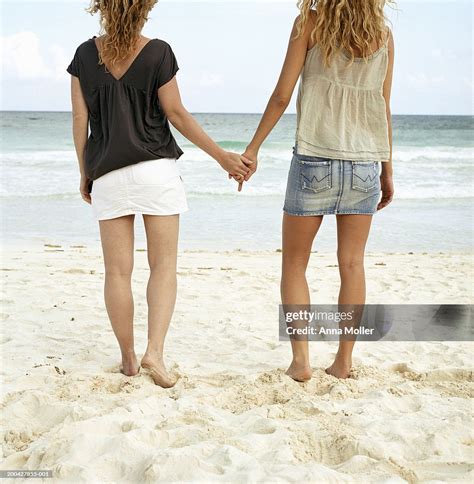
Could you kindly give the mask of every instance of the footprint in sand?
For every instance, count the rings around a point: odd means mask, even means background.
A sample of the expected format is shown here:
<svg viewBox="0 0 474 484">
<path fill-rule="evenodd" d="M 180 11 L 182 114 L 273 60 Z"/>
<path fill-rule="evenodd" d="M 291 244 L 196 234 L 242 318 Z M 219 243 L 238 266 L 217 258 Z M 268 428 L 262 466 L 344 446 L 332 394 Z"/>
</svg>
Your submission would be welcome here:
<svg viewBox="0 0 474 484">
<path fill-rule="evenodd" d="M 277 429 L 276 425 L 272 421 L 265 418 L 260 418 L 254 422 L 245 430 L 248 432 L 254 433 L 262 435 L 267 435 L 275 433 Z"/>
<path fill-rule="evenodd" d="M 347 461 L 356 455 L 361 453 L 356 438 L 350 434 L 349 429 L 344 429 L 339 422 L 334 428 L 323 429 L 310 426 L 310 428 L 293 428 L 292 448 L 294 456 L 301 462 L 317 462 L 324 465 L 334 466 Z"/>
<path fill-rule="evenodd" d="M 425 379 L 426 378 L 426 374 L 424 373 L 420 373 L 413 370 L 405 363 L 399 363 L 392 366 L 392 370 L 395 372 L 400 374 L 405 378 L 412 381 L 420 381 Z"/>
<path fill-rule="evenodd" d="M 6 313 L 0 313 L 0 320 L 2 321 L 6 321 L 10 316 L 10 314 Z"/>
<path fill-rule="evenodd" d="M 431 370 L 425 373 L 425 381 L 436 382 L 448 381 L 455 382 L 473 382 L 473 371 L 465 369 L 459 368 L 448 368 L 444 369 L 439 369 Z"/>
</svg>

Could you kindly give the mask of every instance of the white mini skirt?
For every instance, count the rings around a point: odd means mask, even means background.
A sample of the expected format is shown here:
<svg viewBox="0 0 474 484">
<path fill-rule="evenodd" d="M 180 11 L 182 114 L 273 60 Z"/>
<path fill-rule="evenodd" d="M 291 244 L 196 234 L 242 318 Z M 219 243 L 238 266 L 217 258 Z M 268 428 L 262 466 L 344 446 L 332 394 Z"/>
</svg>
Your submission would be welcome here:
<svg viewBox="0 0 474 484">
<path fill-rule="evenodd" d="M 173 215 L 186 212 L 188 208 L 184 185 L 176 161 L 172 159 L 159 159 L 136 163 L 110 172 L 93 181 L 91 198 L 94 215 L 97 220 L 106 220 L 133 214 L 158 215 Z"/>
</svg>

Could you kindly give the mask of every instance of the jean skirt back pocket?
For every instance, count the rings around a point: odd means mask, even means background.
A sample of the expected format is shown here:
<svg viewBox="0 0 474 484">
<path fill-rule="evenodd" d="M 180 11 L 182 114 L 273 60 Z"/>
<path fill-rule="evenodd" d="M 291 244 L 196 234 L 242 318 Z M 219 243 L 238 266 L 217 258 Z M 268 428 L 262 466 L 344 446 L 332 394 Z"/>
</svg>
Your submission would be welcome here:
<svg viewBox="0 0 474 484">
<path fill-rule="evenodd" d="M 300 184 L 301 190 L 316 193 L 330 189 L 332 187 L 331 166 L 331 160 L 329 160 L 322 158 L 299 155 L 295 155 L 296 160 L 298 163 L 300 168 L 299 172 Z"/>
<path fill-rule="evenodd" d="M 378 185 L 379 179 L 379 169 L 378 162 L 352 162 L 352 189 L 364 192 L 368 192 L 376 189 Z"/>
</svg>

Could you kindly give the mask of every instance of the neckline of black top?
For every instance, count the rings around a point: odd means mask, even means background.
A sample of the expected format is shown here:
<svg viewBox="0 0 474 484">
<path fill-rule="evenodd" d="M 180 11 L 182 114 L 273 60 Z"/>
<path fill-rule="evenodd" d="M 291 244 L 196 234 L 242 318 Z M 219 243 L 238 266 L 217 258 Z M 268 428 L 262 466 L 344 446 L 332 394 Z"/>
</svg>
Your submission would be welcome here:
<svg viewBox="0 0 474 484">
<path fill-rule="evenodd" d="M 127 69 L 124 73 L 120 78 L 116 78 L 105 64 L 102 64 L 107 73 L 110 75 L 115 82 L 121 82 L 127 75 L 133 67 L 134 65 L 141 56 L 143 52 L 148 46 L 150 44 L 154 41 L 159 39 L 153 38 L 148 40 L 135 57 Z M 99 54 L 99 50 L 97 46 L 96 40 L 97 36 L 93 36 L 90 40 L 91 40 L 95 48 L 97 55 L 98 60 L 100 59 Z"/>
</svg>

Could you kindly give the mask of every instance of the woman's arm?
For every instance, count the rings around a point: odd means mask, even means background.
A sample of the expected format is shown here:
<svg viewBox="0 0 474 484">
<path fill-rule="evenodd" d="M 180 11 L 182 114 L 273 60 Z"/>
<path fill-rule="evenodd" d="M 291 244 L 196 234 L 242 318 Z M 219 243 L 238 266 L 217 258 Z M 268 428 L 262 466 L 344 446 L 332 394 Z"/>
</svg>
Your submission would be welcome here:
<svg viewBox="0 0 474 484">
<path fill-rule="evenodd" d="M 235 153 L 228 152 L 219 147 L 205 132 L 189 112 L 185 108 L 182 103 L 177 82 L 175 77 L 158 89 L 158 93 L 159 101 L 169 121 L 181 134 L 216 160 L 226 172 L 235 177 L 241 176 L 243 178 L 249 171 L 247 165 L 252 165 L 253 163 L 247 160 L 244 162 L 241 156 Z"/>
<path fill-rule="evenodd" d="M 392 174 L 393 176 L 392 159 L 392 124 L 390 103 L 394 62 L 394 42 L 391 30 L 389 30 L 388 49 L 388 65 L 383 87 L 383 96 L 385 100 L 388 129 L 388 134 L 390 150 L 390 157 L 388 161 L 382 162 L 381 184 L 382 196 L 377 208 L 379 210 L 388 205 L 393 199 L 394 191 Z"/>
<path fill-rule="evenodd" d="M 261 120 L 253 138 L 249 144 L 244 154 L 247 159 L 253 160 L 257 160 L 259 149 L 286 109 L 291 100 L 292 95 L 305 61 L 311 32 L 311 25 L 313 20 L 309 19 L 300 37 L 295 38 L 296 30 L 297 18 L 294 23 L 289 42 L 286 56 L 278 82 L 270 98 Z"/>
<path fill-rule="evenodd" d="M 388 64 L 387 71 L 383 86 L 383 96 L 385 100 L 386 108 L 386 113 L 388 125 L 388 130 L 390 149 L 390 157 L 389 161 L 383 163 L 383 168 L 382 172 L 386 172 L 388 174 L 392 175 L 392 127 L 391 110 L 390 106 L 392 82 L 393 77 L 394 59 L 394 43 L 393 36 L 390 29 L 389 31 L 388 48 Z"/>
<path fill-rule="evenodd" d="M 91 203 L 91 197 L 88 188 L 89 181 L 85 175 L 84 162 L 84 155 L 88 134 L 88 123 L 89 117 L 88 110 L 81 88 L 79 78 L 71 75 L 71 96 L 72 108 L 73 130 L 73 136 L 75 148 L 78 160 L 81 178 L 80 185 L 80 193 L 85 202 Z"/>
</svg>

